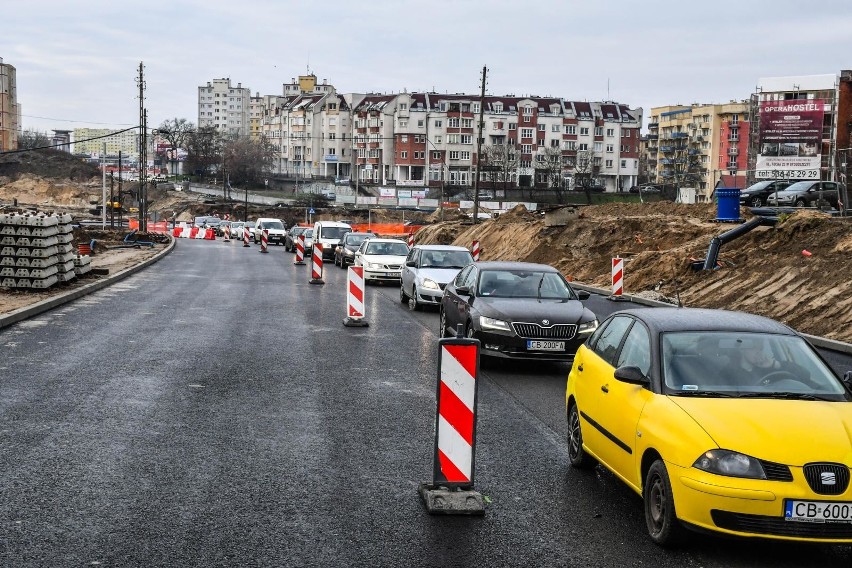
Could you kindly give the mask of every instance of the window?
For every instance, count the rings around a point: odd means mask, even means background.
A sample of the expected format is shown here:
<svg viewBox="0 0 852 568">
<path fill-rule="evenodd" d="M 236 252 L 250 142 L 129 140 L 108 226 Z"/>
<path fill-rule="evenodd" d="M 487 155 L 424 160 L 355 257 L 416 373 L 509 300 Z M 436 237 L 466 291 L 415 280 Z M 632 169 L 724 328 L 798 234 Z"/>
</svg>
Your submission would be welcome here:
<svg viewBox="0 0 852 568">
<path fill-rule="evenodd" d="M 624 137 L 629 138 L 631 137 L 631 131 L 628 129 L 624 131 Z"/>
<path fill-rule="evenodd" d="M 538 126 L 538 130 L 542 132 L 545 132 L 546 130 L 546 125 L 544 124 L 539 124 Z"/>
<path fill-rule="evenodd" d="M 581 127 L 580 130 L 580 135 L 583 136 L 588 136 L 589 134 L 589 128 L 587 127 Z"/>
<path fill-rule="evenodd" d="M 560 132 L 560 125 L 556 124 L 552 124 L 551 127 L 551 132 Z"/>
<path fill-rule="evenodd" d="M 519 164 L 521 168 L 531 168 L 532 166 L 532 161 L 530 160 L 521 160 L 520 159 Z"/>
<path fill-rule="evenodd" d="M 472 144 L 472 135 L 467 134 L 463 134 L 460 138 L 461 140 L 461 144 Z"/>
<path fill-rule="evenodd" d="M 495 103 L 494 106 L 494 112 L 501 113 L 499 112 L 503 112 L 503 107 L 502 103 Z"/>
<path fill-rule="evenodd" d="M 546 139 L 542 138 L 538 140 L 538 146 L 540 147 L 544 147 L 545 145 L 545 140 Z"/>
<path fill-rule="evenodd" d="M 634 366 L 639 368 L 646 377 L 650 370 L 650 335 L 644 326 L 638 323 L 634 323 L 626 337 L 622 347 L 616 367 L 629 366 Z"/>
<path fill-rule="evenodd" d="M 435 120 L 434 123 L 434 127 L 439 128 L 443 127 L 442 126 L 442 120 Z"/>
<path fill-rule="evenodd" d="M 535 132 L 533 128 L 521 128 L 520 130 L 521 134 L 521 138 L 533 138 L 534 136 L 534 132 Z"/>
<path fill-rule="evenodd" d="M 406 120 L 400 120 L 399 123 L 400 128 L 406 128 L 408 124 L 408 121 Z"/>
<path fill-rule="evenodd" d="M 473 126 L 473 120 L 470 118 L 462 118 L 461 121 L 461 127 L 464 128 L 472 128 Z"/>
<path fill-rule="evenodd" d="M 511 130 L 516 130 L 517 128 L 517 124 L 515 123 L 510 122 L 509 124 L 508 122 L 508 128 L 511 132 Z"/>
<path fill-rule="evenodd" d="M 436 152 L 432 152 L 432 156 L 433 160 L 440 160 L 441 158 L 441 152 L 435 151 Z"/>
<path fill-rule="evenodd" d="M 437 144 L 442 144 L 442 141 L 443 137 L 439 135 L 435 137 L 435 141 L 434 144 L 439 145 Z"/>
<path fill-rule="evenodd" d="M 417 126 L 420 128 L 424 127 L 424 119 L 423 121 L 422 119 L 417 121 Z"/>
<path fill-rule="evenodd" d="M 401 111 L 407 110 L 408 106 L 407 103 L 400 103 L 399 108 Z"/>
<path fill-rule="evenodd" d="M 573 135 L 576 135 L 577 131 L 577 130 L 575 125 L 566 125 L 564 126 L 565 134 Z"/>
<path fill-rule="evenodd" d="M 448 128 L 458 128 L 459 126 L 459 119 L 456 117 L 451 117 L 453 118 L 448 118 Z"/>
<path fill-rule="evenodd" d="M 620 165 L 621 168 L 626 168 L 627 166 L 627 161 L 625 160 L 621 160 Z"/>
<path fill-rule="evenodd" d="M 603 136 L 603 127 L 598 126 L 597 128 L 596 126 L 594 132 L 595 136 Z"/>
<path fill-rule="evenodd" d="M 407 151 L 401 151 L 400 154 L 400 158 L 403 159 L 407 159 Z"/>
<path fill-rule="evenodd" d="M 458 160 L 459 158 L 459 151 L 450 151 L 449 154 L 449 159 L 452 160 Z"/>
<path fill-rule="evenodd" d="M 526 116 L 531 116 L 533 113 L 533 108 L 529 106 L 525 106 L 524 108 L 523 106 L 523 115 Z"/>
<path fill-rule="evenodd" d="M 595 142 L 594 145 L 594 151 L 597 152 L 601 152 L 602 150 L 602 143 L 600 142 Z"/>
<path fill-rule="evenodd" d="M 472 112 L 475 113 L 479 113 L 480 111 L 480 104 L 478 103 L 473 103 L 472 108 Z"/>
<path fill-rule="evenodd" d="M 614 151 L 614 145 L 612 144 L 607 144 L 606 147 L 606 152 L 609 153 L 613 153 Z"/>
<path fill-rule="evenodd" d="M 522 144 L 521 149 L 521 153 L 526 154 L 531 154 L 532 152 L 532 145 L 528 144 Z"/>
<path fill-rule="evenodd" d="M 613 166 L 613 160 L 609 159 L 605 161 L 605 167 L 608 168 L 612 168 Z"/>
<path fill-rule="evenodd" d="M 579 145 L 578 143 L 577 149 L 580 151 L 588 151 L 589 148 L 587 143 L 580 143 Z"/>
<path fill-rule="evenodd" d="M 467 151 L 461 151 L 460 154 L 460 159 L 465 161 L 469 161 L 471 158 L 471 152 Z"/>
<path fill-rule="evenodd" d="M 401 135 L 400 138 L 400 142 L 403 143 L 407 143 L 408 141 L 408 136 L 406 135 Z"/>
<path fill-rule="evenodd" d="M 614 129 L 612 128 L 608 128 L 606 131 L 606 136 L 609 137 L 613 137 L 614 135 Z"/>
<path fill-rule="evenodd" d="M 449 134 L 448 133 L 447 138 L 449 144 L 458 144 L 460 139 L 460 135 L 458 134 Z"/>
</svg>

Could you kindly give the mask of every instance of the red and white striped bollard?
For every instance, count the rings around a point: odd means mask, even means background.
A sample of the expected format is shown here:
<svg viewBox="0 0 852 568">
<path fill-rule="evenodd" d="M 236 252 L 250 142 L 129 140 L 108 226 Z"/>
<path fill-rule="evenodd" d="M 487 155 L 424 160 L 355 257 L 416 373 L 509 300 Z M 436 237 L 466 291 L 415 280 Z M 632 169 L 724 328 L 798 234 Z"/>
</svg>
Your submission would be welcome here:
<svg viewBox="0 0 852 568">
<path fill-rule="evenodd" d="M 303 234 L 297 235 L 296 248 L 296 256 L 293 265 L 305 265 L 304 259 L 305 251 L 305 238 Z"/>
<path fill-rule="evenodd" d="M 243 226 L 243 247 L 250 247 L 249 240 L 249 231 L 247 226 Z"/>
<path fill-rule="evenodd" d="M 261 233 L 261 245 L 260 252 L 264 253 L 268 253 L 268 241 L 269 229 L 263 229 Z"/>
<path fill-rule="evenodd" d="M 409 247 L 409 248 L 413 246 L 415 242 L 414 235 L 413 233 L 409 233 L 407 239 L 407 244 Z"/>
<path fill-rule="evenodd" d="M 364 319 L 365 315 L 365 286 L 362 266 L 349 266 L 347 274 L 347 316 L 343 321 L 344 326 L 351 327 L 364 327 L 368 326 L 368 322 Z"/>
<path fill-rule="evenodd" d="M 623 278 L 624 274 L 623 269 L 623 259 L 617 257 L 612 259 L 612 297 L 621 297 L 623 293 Z"/>
<path fill-rule="evenodd" d="M 322 260 L 323 251 L 323 247 L 322 243 L 314 243 L 312 254 L 312 269 L 311 278 L 309 282 L 311 284 L 324 284 L 325 282 L 322 278 L 323 258 Z"/>
<path fill-rule="evenodd" d="M 472 244 L 472 252 L 473 260 L 477 263 L 480 259 L 480 245 L 478 240 L 474 240 Z"/>
</svg>

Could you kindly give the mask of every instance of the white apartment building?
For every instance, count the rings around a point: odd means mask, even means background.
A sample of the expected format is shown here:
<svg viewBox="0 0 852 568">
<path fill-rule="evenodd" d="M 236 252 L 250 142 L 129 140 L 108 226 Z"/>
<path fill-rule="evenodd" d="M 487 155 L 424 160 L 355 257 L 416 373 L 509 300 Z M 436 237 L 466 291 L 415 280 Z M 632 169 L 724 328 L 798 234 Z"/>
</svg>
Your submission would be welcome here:
<svg viewBox="0 0 852 568">
<path fill-rule="evenodd" d="M 250 118 L 251 106 L 251 92 L 249 88 L 243 88 L 239 82 L 236 87 L 232 86 L 230 78 L 222 78 L 211 81 L 205 86 L 198 86 L 198 127 L 214 127 L 221 133 L 244 136 L 250 134 L 251 122 Z"/>
<path fill-rule="evenodd" d="M 133 129 L 122 132 L 109 129 L 78 128 L 73 130 L 72 145 L 72 154 L 83 154 L 93 157 L 101 157 L 105 148 L 106 156 L 117 157 L 120 151 L 127 159 L 137 159 L 139 154 L 138 137 L 138 129 Z"/>
</svg>

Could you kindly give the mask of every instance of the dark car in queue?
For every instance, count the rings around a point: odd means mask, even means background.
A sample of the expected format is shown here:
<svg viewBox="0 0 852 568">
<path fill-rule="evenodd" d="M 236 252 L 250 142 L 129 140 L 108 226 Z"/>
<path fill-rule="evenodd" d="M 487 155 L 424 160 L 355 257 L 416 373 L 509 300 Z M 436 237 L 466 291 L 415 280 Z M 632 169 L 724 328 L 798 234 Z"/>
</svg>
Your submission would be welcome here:
<svg viewBox="0 0 852 568">
<path fill-rule="evenodd" d="M 296 242 L 298 239 L 299 235 L 303 234 L 311 228 L 303 226 L 292 226 L 287 232 L 285 236 L 284 241 L 285 250 L 289 252 L 295 252 L 296 246 Z"/>
<path fill-rule="evenodd" d="M 740 193 L 739 198 L 740 204 L 756 208 L 774 204 L 769 198 L 776 192 L 784 190 L 793 183 L 788 180 L 762 180 L 744 189 Z"/>
<path fill-rule="evenodd" d="M 466 266 L 445 288 L 439 309 L 440 337 L 453 337 L 459 324 L 465 336 L 481 340 L 481 356 L 508 358 L 570 361 L 579 347 L 598 326 L 596 315 L 581 302 L 590 297 L 588 292 L 574 290 L 558 270 L 548 265 L 522 262 L 477 262 Z"/>
<path fill-rule="evenodd" d="M 354 257 L 355 253 L 364 241 L 369 238 L 375 238 L 378 236 L 371 232 L 350 232 L 344 236 L 334 250 L 334 264 L 341 268 L 345 268 L 349 265 L 354 264 Z"/>
</svg>

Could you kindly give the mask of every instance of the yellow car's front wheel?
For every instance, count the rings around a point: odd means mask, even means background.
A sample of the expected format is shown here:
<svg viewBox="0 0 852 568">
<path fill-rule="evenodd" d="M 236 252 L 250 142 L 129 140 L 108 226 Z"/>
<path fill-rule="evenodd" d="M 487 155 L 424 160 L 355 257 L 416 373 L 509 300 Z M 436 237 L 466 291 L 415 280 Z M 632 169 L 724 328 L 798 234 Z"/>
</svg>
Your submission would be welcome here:
<svg viewBox="0 0 852 568">
<path fill-rule="evenodd" d="M 658 458 L 651 466 L 645 478 L 643 493 L 645 518 L 649 534 L 655 543 L 662 546 L 674 546 L 683 540 L 685 531 L 677 518 L 674 500 L 670 480 L 664 462 Z"/>
<path fill-rule="evenodd" d="M 582 435 L 581 430 L 579 412 L 576 404 L 572 404 L 568 414 L 568 452 L 570 464 L 574 467 L 580 469 L 588 469 L 593 468 L 596 464 L 596 460 L 586 453 L 583 447 Z"/>
</svg>

